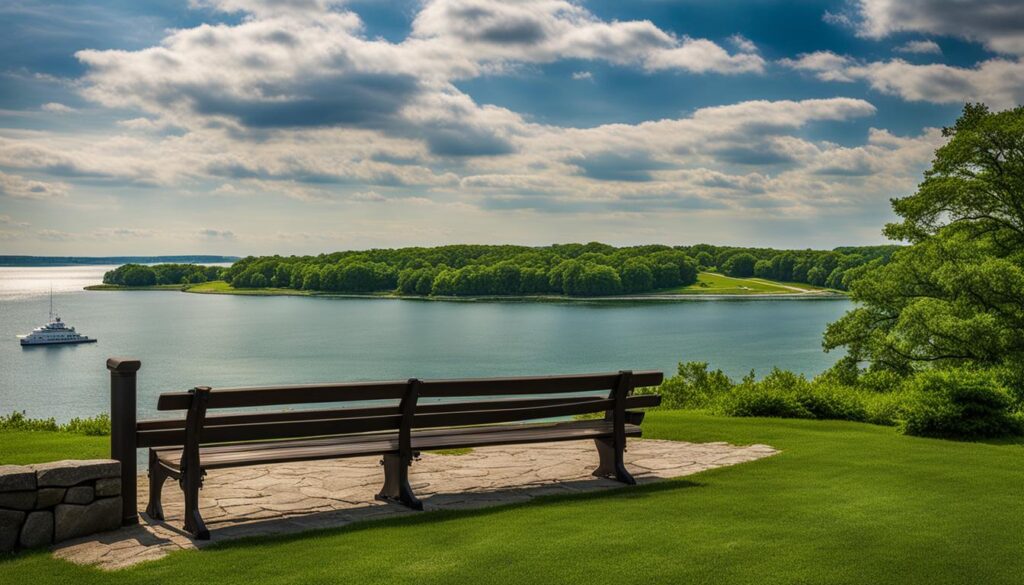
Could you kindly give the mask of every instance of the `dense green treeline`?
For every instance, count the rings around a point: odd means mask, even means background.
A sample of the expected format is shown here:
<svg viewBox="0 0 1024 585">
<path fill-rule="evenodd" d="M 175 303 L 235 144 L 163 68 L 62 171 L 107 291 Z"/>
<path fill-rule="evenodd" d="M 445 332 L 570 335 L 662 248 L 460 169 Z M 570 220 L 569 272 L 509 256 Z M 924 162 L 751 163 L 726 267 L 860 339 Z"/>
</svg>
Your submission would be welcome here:
<svg viewBox="0 0 1024 585">
<path fill-rule="evenodd" d="M 194 284 L 220 279 L 224 268 L 213 266 L 205 266 L 193 264 L 159 264 L 150 266 L 137 264 L 126 264 L 105 273 L 103 279 L 104 284 L 138 287 L 145 286 L 180 284 Z"/>
<path fill-rule="evenodd" d="M 720 270 L 732 276 L 751 276 L 846 289 L 846 277 L 867 266 L 884 263 L 895 247 L 845 248 L 844 252 L 805 250 L 782 251 L 764 248 L 742 248 L 705 245 L 679 246 L 650 245 L 619 248 L 596 242 L 585 244 L 561 244 L 543 247 L 503 245 L 459 245 L 339 252 L 314 256 L 245 257 L 227 269 L 222 277 L 236 288 L 278 287 L 305 290 L 358 293 L 395 291 L 402 294 L 448 296 L 557 294 L 575 296 L 594 296 L 649 292 L 694 284 L 699 270 Z"/>
<path fill-rule="evenodd" d="M 702 269 L 715 269 L 729 276 L 740 277 L 755 277 L 786 282 L 803 283 L 842 290 L 846 290 L 851 280 L 873 267 L 885 264 L 899 247 L 895 245 L 851 247 L 842 247 L 831 250 L 781 250 L 765 248 L 728 247 L 700 244 L 676 248 L 694 257 Z"/>
</svg>

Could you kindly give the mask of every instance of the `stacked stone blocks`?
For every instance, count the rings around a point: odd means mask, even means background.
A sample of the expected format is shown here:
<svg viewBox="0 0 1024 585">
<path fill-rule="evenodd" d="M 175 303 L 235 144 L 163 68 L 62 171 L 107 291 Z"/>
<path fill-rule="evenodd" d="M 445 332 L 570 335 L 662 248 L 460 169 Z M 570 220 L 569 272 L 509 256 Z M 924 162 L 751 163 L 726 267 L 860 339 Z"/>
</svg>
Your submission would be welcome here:
<svg viewBox="0 0 1024 585">
<path fill-rule="evenodd" d="M 0 466 L 0 552 L 8 552 L 20 548 L 33 548 L 99 532 L 116 529 L 121 525 L 122 500 L 120 492 L 120 462 L 112 460 L 67 460 L 56 462 L 24 466 L 12 465 Z"/>
</svg>

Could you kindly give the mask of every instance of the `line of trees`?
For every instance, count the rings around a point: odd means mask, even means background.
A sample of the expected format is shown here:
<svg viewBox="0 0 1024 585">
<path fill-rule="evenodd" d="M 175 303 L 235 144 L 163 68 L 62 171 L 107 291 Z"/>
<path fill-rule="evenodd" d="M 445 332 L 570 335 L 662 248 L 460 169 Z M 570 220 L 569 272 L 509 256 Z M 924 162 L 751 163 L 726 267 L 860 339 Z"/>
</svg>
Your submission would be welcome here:
<svg viewBox="0 0 1024 585">
<path fill-rule="evenodd" d="M 700 270 L 719 270 L 733 276 L 759 276 L 770 279 L 815 284 L 845 290 L 847 278 L 860 269 L 887 261 L 895 246 L 836 249 L 827 251 L 724 247 L 705 245 L 671 247 L 662 245 L 619 247 L 593 242 L 586 244 L 561 244 L 543 247 L 500 245 L 456 245 L 427 248 L 418 247 L 339 252 L 314 256 L 268 256 L 243 258 L 223 272 L 222 278 L 238 289 L 272 287 L 347 293 L 396 292 L 407 295 L 459 296 L 556 294 L 574 296 L 598 296 L 649 292 L 694 284 Z"/>
<path fill-rule="evenodd" d="M 894 245 L 852 247 L 841 247 L 830 250 L 780 250 L 767 248 L 720 247 L 703 244 L 678 248 L 694 257 L 701 269 L 715 271 L 734 277 L 754 277 L 785 282 L 802 283 L 847 291 L 851 281 L 872 268 L 886 264 L 900 246 Z"/>
<path fill-rule="evenodd" d="M 193 264 L 165 264 L 149 265 L 133 264 L 129 263 L 121 266 L 104 274 L 103 283 L 124 286 L 148 286 L 174 284 L 192 284 L 221 279 L 224 268 L 213 266 L 205 266 Z"/>
</svg>

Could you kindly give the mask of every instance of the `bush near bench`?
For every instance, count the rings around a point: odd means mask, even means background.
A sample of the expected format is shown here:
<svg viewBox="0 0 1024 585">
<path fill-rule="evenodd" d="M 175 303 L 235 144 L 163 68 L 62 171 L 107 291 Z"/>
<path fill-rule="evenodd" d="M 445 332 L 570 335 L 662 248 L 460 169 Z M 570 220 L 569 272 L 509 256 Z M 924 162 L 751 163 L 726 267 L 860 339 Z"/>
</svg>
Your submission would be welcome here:
<svg viewBox="0 0 1024 585">
<path fill-rule="evenodd" d="M 80 418 L 76 417 L 64 424 L 58 424 L 54 418 L 42 419 L 28 418 L 24 412 L 13 411 L 10 415 L 0 416 L 0 430 L 23 431 L 46 431 L 75 433 L 93 436 L 102 436 L 109 435 L 111 431 L 110 416 L 104 413 L 93 417 Z"/>
<path fill-rule="evenodd" d="M 924 371 L 905 377 L 886 372 L 875 372 L 858 375 L 854 380 L 830 371 L 812 380 L 798 374 L 776 368 L 759 381 L 752 372 L 736 383 L 720 370 L 709 370 L 708 364 L 701 362 L 679 363 L 677 375 L 667 379 L 659 388 L 641 389 L 637 392 L 657 392 L 664 398 L 661 408 L 706 410 L 716 414 L 741 417 L 769 417 L 846 420 L 893 426 L 910 435 L 969 439 L 1024 434 L 1024 404 L 1006 389 L 1005 377 L 994 371 L 963 368 Z"/>
</svg>

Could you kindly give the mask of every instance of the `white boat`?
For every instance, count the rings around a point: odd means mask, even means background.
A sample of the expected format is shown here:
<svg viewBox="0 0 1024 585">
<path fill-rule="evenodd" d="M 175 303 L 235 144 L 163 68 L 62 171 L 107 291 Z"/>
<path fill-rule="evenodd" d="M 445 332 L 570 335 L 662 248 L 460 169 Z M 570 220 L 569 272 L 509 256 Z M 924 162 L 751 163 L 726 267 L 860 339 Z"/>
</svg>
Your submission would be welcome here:
<svg viewBox="0 0 1024 585">
<path fill-rule="evenodd" d="M 50 321 L 45 325 L 35 328 L 30 334 L 17 336 L 22 346 L 37 345 L 70 344 L 97 342 L 97 340 L 76 332 L 75 328 L 67 326 L 53 311 L 52 289 L 50 295 Z"/>
</svg>

